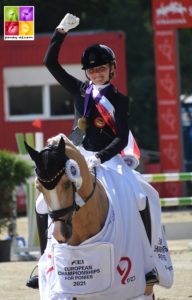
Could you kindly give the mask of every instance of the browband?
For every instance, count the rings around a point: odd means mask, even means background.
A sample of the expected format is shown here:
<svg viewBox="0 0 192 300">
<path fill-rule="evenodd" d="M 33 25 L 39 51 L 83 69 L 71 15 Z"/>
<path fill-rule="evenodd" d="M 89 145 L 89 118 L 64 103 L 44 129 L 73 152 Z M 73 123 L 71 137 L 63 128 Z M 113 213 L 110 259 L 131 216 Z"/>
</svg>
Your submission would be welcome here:
<svg viewBox="0 0 192 300">
<path fill-rule="evenodd" d="M 54 180 L 58 178 L 61 174 L 65 172 L 65 167 L 61 168 L 63 169 L 60 169 L 56 175 L 50 179 L 44 179 L 40 177 L 37 175 L 39 180 L 42 182 L 47 183 L 53 182 Z M 37 171 L 37 168 L 36 169 Z"/>
</svg>

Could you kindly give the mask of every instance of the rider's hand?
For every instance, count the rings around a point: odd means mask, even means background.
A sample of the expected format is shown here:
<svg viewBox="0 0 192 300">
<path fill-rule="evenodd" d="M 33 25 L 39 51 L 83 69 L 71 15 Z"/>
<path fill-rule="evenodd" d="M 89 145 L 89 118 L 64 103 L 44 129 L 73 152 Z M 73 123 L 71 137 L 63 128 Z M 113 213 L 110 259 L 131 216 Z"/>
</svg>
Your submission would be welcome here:
<svg viewBox="0 0 192 300">
<path fill-rule="evenodd" d="M 101 162 L 100 158 L 97 158 L 96 156 L 92 156 L 87 159 L 88 168 L 91 170 L 95 167 L 98 167 L 101 163 Z"/>
<path fill-rule="evenodd" d="M 58 25 L 56 29 L 58 29 L 60 31 L 68 32 L 69 30 L 78 26 L 80 21 L 80 19 L 74 15 L 73 15 L 69 13 L 67 13 L 61 21 L 59 25 Z"/>
</svg>

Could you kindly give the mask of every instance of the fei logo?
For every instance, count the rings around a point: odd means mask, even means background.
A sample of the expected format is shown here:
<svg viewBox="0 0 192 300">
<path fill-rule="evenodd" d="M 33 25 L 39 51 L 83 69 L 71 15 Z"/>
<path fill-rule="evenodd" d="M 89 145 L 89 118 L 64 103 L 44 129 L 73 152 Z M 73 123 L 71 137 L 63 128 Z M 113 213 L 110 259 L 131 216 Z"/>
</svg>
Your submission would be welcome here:
<svg viewBox="0 0 192 300">
<path fill-rule="evenodd" d="M 4 40 L 34 40 L 34 6 L 4 6 Z"/>
</svg>

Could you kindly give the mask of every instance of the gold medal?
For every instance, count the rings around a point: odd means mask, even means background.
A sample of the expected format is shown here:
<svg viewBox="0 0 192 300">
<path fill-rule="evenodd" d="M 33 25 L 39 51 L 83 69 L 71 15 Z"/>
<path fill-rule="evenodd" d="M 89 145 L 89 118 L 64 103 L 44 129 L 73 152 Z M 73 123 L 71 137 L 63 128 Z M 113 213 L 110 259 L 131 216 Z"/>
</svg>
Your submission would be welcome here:
<svg viewBox="0 0 192 300">
<path fill-rule="evenodd" d="M 87 121 L 85 117 L 82 117 L 78 119 L 78 128 L 82 130 L 83 131 L 85 131 L 87 127 Z"/>
</svg>

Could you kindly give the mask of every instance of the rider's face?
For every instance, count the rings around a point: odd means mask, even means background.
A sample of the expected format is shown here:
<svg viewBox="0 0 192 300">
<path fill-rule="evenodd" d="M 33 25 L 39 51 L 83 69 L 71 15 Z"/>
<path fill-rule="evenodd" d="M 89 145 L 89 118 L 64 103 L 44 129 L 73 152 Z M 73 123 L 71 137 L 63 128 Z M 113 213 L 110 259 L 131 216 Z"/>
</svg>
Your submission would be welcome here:
<svg viewBox="0 0 192 300">
<path fill-rule="evenodd" d="M 109 64 L 105 64 L 97 67 L 91 68 L 86 70 L 87 77 L 96 85 L 101 85 L 109 81 L 109 76 L 110 68 Z"/>
</svg>

